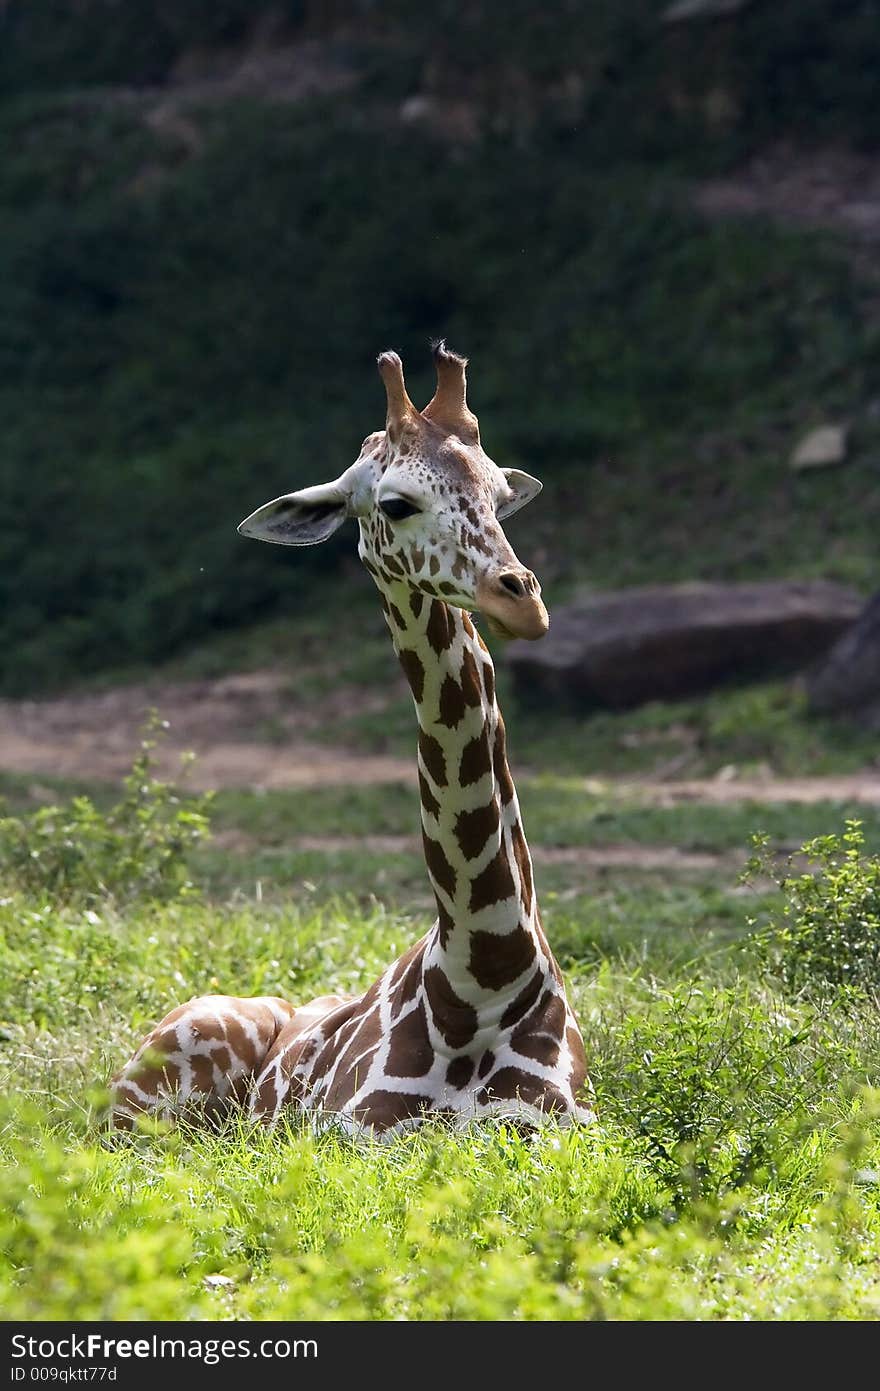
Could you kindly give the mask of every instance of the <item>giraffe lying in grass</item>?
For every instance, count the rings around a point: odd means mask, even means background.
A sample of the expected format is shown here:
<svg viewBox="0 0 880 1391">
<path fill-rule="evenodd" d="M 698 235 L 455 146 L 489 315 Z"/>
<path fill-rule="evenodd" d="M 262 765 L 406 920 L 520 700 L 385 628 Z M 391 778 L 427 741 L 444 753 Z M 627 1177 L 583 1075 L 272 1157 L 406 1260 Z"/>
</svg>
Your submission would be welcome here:
<svg viewBox="0 0 880 1391">
<path fill-rule="evenodd" d="M 349 517 L 359 522 L 359 556 L 378 587 L 395 650 L 412 691 L 418 722 L 418 768 L 424 853 L 439 915 L 429 931 L 358 997 L 325 996 L 298 1007 L 276 998 L 202 997 L 180 1006 L 160 1022 L 111 1084 L 113 1122 L 125 1129 L 142 1113 L 223 1112 L 236 1105 L 270 1124 L 289 1106 L 351 1131 L 388 1135 L 436 1114 L 462 1120 L 510 1113 L 532 1124 L 551 1115 L 564 1123 L 591 1119 L 584 1047 L 560 972 L 543 932 L 518 802 L 506 759 L 504 725 L 496 699 L 494 665 L 468 614 L 478 610 L 501 638 L 540 639 L 550 624 L 535 576 L 521 565 L 498 524 L 536 496 L 542 484 L 522 472 L 497 467 L 482 450 L 477 420 L 466 405 L 466 361 L 439 344 L 434 352 L 438 383 L 432 401 L 419 413 L 407 395 L 400 357 L 387 351 L 377 361 L 387 394 L 386 428 L 368 436 L 355 463 L 335 481 L 286 495 L 259 508 L 240 525 L 242 535 L 282 545 L 313 545 L 325 540 Z"/>
</svg>

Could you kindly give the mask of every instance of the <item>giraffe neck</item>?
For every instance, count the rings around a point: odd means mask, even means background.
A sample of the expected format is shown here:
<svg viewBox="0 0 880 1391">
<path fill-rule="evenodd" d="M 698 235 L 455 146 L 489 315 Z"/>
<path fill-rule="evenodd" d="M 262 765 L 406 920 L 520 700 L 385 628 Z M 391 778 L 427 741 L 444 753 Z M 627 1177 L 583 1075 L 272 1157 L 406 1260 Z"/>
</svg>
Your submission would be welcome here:
<svg viewBox="0 0 880 1391">
<path fill-rule="evenodd" d="M 488 651 L 466 613 L 399 584 L 379 585 L 393 642 L 414 697 L 419 727 L 418 761 L 425 860 L 438 907 L 438 918 L 425 951 L 426 972 L 439 971 L 432 979 L 451 1006 L 476 1010 L 481 1025 L 496 1026 L 522 994 L 536 996 L 548 975 L 558 974 L 542 932 L 534 893 L 531 860 L 522 827 L 516 793 L 506 760 L 504 723 L 496 700 L 494 668 Z M 435 1009 L 443 1009 L 444 999 L 437 997 Z"/>
</svg>

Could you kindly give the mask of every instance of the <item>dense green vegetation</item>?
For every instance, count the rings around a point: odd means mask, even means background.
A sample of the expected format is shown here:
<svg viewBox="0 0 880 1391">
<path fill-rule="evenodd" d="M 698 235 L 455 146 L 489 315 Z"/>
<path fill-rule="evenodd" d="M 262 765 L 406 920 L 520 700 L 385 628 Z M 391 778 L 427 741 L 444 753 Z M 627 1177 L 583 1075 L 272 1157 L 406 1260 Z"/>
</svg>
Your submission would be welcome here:
<svg viewBox="0 0 880 1391">
<path fill-rule="evenodd" d="M 713 872 L 593 872 L 556 865 L 551 889 L 539 855 L 556 839 L 551 810 L 536 799 L 533 834 L 545 919 L 585 1033 L 600 1117 L 595 1125 L 570 1134 L 552 1127 L 530 1139 L 497 1122 L 456 1134 L 437 1124 L 383 1146 L 313 1135 L 294 1120 L 268 1135 L 233 1119 L 218 1134 L 146 1126 L 143 1134 L 110 1139 L 100 1126 L 105 1080 L 156 1017 L 192 994 L 226 990 L 302 998 L 329 990 L 360 990 L 431 921 L 410 873 L 397 878 L 390 857 L 316 850 L 259 891 L 268 828 L 248 801 L 227 802 L 217 837 L 237 826 L 246 839 L 225 845 L 213 896 L 199 900 L 165 853 L 177 816 L 205 811 L 142 776 L 140 856 L 129 844 L 128 879 L 97 890 L 93 879 L 72 877 L 59 895 L 51 857 L 26 868 L 7 864 L 0 914 L 0 1053 L 3 1087 L 0 1181 L 0 1297 L 7 1318 L 790 1319 L 876 1318 L 878 1310 L 880 1119 L 876 943 L 880 936 L 880 862 L 855 823 L 844 829 L 841 809 L 822 811 L 841 831 L 813 846 L 814 876 L 785 880 L 769 862 L 754 864 L 751 891 L 744 893 L 732 860 L 746 862 L 740 820 L 714 817 L 712 843 L 727 854 Z M 58 848 L 70 857 L 79 836 L 116 835 L 124 796 L 78 828 L 66 802 L 56 819 Z M 814 822 L 812 808 L 763 808 L 772 843 Z M 0 823 L 0 846 L 30 833 L 40 853 L 51 840 L 44 819 Z M 320 827 L 327 797 L 302 793 L 296 815 Z M 669 838 L 687 843 L 687 810 L 664 813 Z M 629 821 L 630 837 L 663 829 Z M 820 922 L 835 923 L 824 951 Z M 375 790 L 365 818 L 385 803 Z M 200 854 L 189 878 L 211 867 Z"/>
<path fill-rule="evenodd" d="M 0 496 L 0 643 L 16 656 L 0 672 L 7 693 L 64 682 L 73 674 L 151 661 L 233 626 L 305 607 L 321 572 L 325 606 L 352 602 L 344 542 L 296 558 L 237 539 L 235 523 L 266 497 L 341 470 L 382 415 L 375 352 L 391 343 L 405 355 L 415 398 L 430 394 L 427 339 L 442 333 L 472 357 L 472 393 L 490 453 L 543 475 L 548 488 L 521 534 L 553 600 L 583 582 L 822 573 L 868 587 L 875 574 L 879 500 L 869 485 L 879 432 L 868 411 L 879 346 L 863 265 L 827 235 L 747 223 L 709 224 L 690 209 L 690 183 L 782 135 L 876 145 L 876 4 L 752 6 L 732 23 L 662 26 L 657 3 L 635 0 L 608 8 L 508 6 L 500 28 L 485 5 L 437 8 L 336 6 L 338 37 L 307 4 L 273 6 L 276 46 L 307 39 L 344 66 L 350 84 L 342 94 L 295 101 L 185 83 L 186 70 L 232 72 L 266 5 L 26 4 L 13 0 L 0 16 L 0 134 L 6 155 L 0 169 L 0 399 L 5 423 Z M 785 458 L 799 430 L 829 413 L 852 422 L 852 458 L 844 474 L 791 478 Z M 401 103 L 420 93 L 441 104 L 454 94 L 476 114 L 467 139 L 400 116 Z M 343 569 L 332 590 L 322 576 Z"/>
</svg>

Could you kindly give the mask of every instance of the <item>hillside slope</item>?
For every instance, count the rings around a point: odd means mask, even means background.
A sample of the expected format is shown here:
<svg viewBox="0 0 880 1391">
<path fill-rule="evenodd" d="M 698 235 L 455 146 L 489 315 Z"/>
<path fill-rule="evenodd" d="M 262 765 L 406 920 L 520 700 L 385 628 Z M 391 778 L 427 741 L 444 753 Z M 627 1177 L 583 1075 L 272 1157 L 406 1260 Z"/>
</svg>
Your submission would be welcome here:
<svg viewBox="0 0 880 1391">
<path fill-rule="evenodd" d="M 664 24 L 662 4 L 625 0 L 612 21 L 571 6 L 508 5 L 503 30 L 487 2 L 413 16 L 411 6 L 260 4 L 55 3 L 33 7 L 11 0 L 0 14 L 0 208 L 0 400 L 5 426 L 0 497 L 0 642 L 15 656 L 0 671 L 3 692 L 41 691 L 86 673 L 157 661 L 231 628 L 320 601 L 328 612 L 360 601 L 346 540 L 298 558 L 239 541 L 236 521 L 270 495 L 339 472 L 383 414 L 372 361 L 386 345 L 403 353 L 414 398 L 430 395 L 428 339 L 442 335 L 472 358 L 472 396 L 490 454 L 543 476 L 546 494 L 510 529 L 556 601 L 579 585 L 769 574 L 827 575 L 869 588 L 875 581 L 878 526 L 877 283 L 855 235 L 814 224 L 708 216 L 697 195 L 782 137 L 800 147 L 855 148 L 870 163 L 880 134 L 872 84 L 880 42 L 874 4 L 757 4 L 725 20 Z M 846 468 L 793 476 L 786 460 L 801 431 L 830 418 L 851 426 Z"/>
</svg>

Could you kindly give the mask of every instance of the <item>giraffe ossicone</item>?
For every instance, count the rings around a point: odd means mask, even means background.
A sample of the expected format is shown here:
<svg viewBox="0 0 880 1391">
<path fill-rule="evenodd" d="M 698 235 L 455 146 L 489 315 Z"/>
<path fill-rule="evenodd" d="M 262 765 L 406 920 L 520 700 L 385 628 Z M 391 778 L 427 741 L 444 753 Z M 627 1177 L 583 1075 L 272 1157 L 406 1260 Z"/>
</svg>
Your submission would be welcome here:
<svg viewBox="0 0 880 1391">
<path fill-rule="evenodd" d="M 143 1113 L 223 1112 L 235 1106 L 270 1124 L 288 1107 L 353 1133 L 389 1136 L 435 1114 L 461 1122 L 499 1113 L 537 1124 L 551 1117 L 564 1124 L 593 1119 L 582 1037 L 541 923 L 529 852 L 506 756 L 504 723 L 497 703 L 493 660 L 468 614 L 479 611 L 502 638 L 540 639 L 549 623 L 536 577 L 518 561 L 498 522 L 534 498 L 542 484 L 518 470 L 499 468 L 486 454 L 466 398 L 466 360 L 436 344 L 437 392 L 421 413 L 408 397 L 400 357 L 387 351 L 377 359 L 387 398 L 385 428 L 366 437 L 357 460 L 338 479 L 276 498 L 250 515 L 238 528 L 243 535 L 282 545 L 317 545 L 351 517 L 359 526 L 359 555 L 379 590 L 394 647 L 413 694 L 418 724 L 418 770 L 424 855 L 438 910 L 432 928 L 358 997 L 326 996 L 298 1007 L 276 998 L 201 997 L 177 1008 L 161 1021 L 111 1083 L 112 1123 L 129 1128 Z"/>
</svg>

